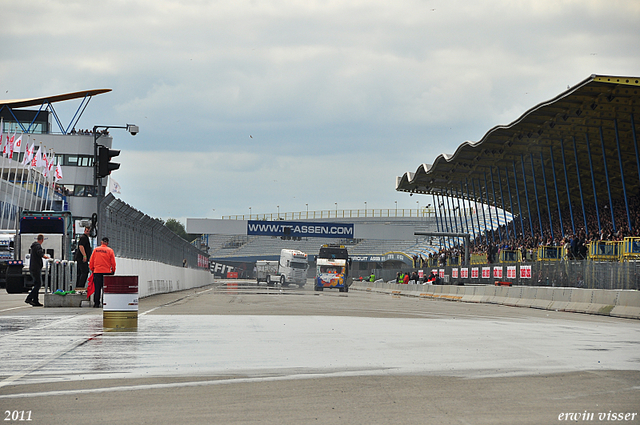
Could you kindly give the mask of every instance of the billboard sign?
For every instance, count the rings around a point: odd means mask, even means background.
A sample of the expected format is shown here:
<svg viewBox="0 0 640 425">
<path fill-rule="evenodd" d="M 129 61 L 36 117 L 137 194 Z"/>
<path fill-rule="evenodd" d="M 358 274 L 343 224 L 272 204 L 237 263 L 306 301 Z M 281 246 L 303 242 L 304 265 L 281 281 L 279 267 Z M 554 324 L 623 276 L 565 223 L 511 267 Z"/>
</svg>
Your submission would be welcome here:
<svg viewBox="0 0 640 425">
<path fill-rule="evenodd" d="M 295 222 L 279 221 L 257 221 L 249 220 L 247 223 L 247 235 L 262 236 L 285 236 L 294 238 L 303 237 L 316 237 L 329 238 L 354 239 L 354 224 L 342 223 Z"/>
</svg>

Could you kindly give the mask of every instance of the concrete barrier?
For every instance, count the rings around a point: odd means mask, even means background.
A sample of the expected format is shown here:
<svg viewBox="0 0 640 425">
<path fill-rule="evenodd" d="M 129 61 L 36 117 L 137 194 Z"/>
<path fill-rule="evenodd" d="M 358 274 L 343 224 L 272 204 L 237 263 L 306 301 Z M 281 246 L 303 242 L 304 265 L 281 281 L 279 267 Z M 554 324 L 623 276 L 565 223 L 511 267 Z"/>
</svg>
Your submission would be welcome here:
<svg viewBox="0 0 640 425">
<path fill-rule="evenodd" d="M 610 315 L 612 316 L 628 318 L 640 318 L 640 291 L 623 290 L 618 293 L 617 305 L 611 310 Z"/>
<path fill-rule="evenodd" d="M 73 294 L 59 295 L 52 293 L 45 293 L 44 296 L 44 304 L 43 304 L 45 308 L 54 308 L 77 307 L 81 307 L 83 301 L 87 300 L 86 294 Z"/>
<path fill-rule="evenodd" d="M 640 319 L 640 291 L 567 288 L 516 286 L 509 287 L 505 286 L 483 285 L 471 286 L 437 285 L 400 285 L 393 283 L 380 283 L 358 282 L 352 285 L 352 289 L 388 293 L 398 296 L 408 296 L 455 301 L 498 304 L 513 306 L 613 316 L 628 318 Z"/>
<path fill-rule="evenodd" d="M 213 276 L 208 269 L 201 269 L 173 266 L 157 262 L 116 257 L 116 275 L 136 275 L 139 279 L 139 296 L 142 298 L 152 295 L 177 291 L 209 285 L 213 282 Z"/>
<path fill-rule="evenodd" d="M 592 290 L 576 288 L 571 294 L 571 300 L 567 304 L 563 311 L 576 312 L 585 312 L 588 310 L 592 300 L 593 292 Z"/>
<path fill-rule="evenodd" d="M 556 310 L 561 311 L 565 311 L 571 300 L 574 290 L 578 290 L 578 288 L 544 288 L 547 292 L 544 299 L 550 299 L 552 300 L 551 304 L 546 307 L 546 309 Z"/>
</svg>

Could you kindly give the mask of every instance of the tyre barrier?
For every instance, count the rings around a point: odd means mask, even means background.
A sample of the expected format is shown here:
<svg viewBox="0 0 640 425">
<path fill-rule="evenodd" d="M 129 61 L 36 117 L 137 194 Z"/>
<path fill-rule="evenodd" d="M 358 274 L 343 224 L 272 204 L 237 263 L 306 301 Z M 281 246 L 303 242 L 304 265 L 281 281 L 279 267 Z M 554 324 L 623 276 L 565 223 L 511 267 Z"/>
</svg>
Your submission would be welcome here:
<svg viewBox="0 0 640 425">
<path fill-rule="evenodd" d="M 372 282 L 353 282 L 350 289 L 390 294 L 396 296 L 407 296 L 455 301 L 478 303 L 485 303 L 550 310 L 602 315 L 625 318 L 640 319 L 640 291 L 632 290 L 614 290 L 571 288 L 563 287 L 557 288 L 526 286 L 497 286 L 493 285 L 473 286 L 433 285 L 408 285 L 377 281 Z"/>
</svg>

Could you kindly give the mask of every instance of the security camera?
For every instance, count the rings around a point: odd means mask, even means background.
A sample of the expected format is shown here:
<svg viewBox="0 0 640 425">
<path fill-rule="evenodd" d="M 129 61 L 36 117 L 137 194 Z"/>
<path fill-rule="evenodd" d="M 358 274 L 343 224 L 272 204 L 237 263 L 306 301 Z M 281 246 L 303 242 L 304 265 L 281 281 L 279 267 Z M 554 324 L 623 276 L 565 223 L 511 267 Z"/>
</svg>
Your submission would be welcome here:
<svg viewBox="0 0 640 425">
<path fill-rule="evenodd" d="M 139 127 L 136 125 L 132 125 L 128 124 L 127 127 L 127 129 L 133 137 L 134 136 L 139 132 Z"/>
</svg>

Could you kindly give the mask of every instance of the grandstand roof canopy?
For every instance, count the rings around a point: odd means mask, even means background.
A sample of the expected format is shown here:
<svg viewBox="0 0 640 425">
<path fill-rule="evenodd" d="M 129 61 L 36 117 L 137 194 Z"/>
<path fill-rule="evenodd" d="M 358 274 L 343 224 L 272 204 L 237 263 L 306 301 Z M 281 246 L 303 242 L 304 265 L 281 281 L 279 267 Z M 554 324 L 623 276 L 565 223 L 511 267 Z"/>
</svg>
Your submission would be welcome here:
<svg viewBox="0 0 640 425">
<path fill-rule="evenodd" d="M 5 106 L 12 108 L 20 108 L 36 106 L 40 106 L 45 103 L 52 103 L 75 99 L 79 99 L 109 92 L 112 90 L 110 89 L 93 89 L 91 90 L 87 90 L 50 96 L 34 98 L 11 100 L 0 100 L 0 107 Z"/>
<path fill-rule="evenodd" d="M 611 198 L 622 199 L 621 162 L 628 193 L 639 194 L 640 190 L 640 166 L 636 151 L 636 121 L 640 113 L 640 77 L 591 76 L 550 100 L 536 105 L 511 124 L 497 126 L 489 130 L 479 142 L 463 142 L 453 155 L 440 154 L 431 165 L 421 164 L 415 172 L 408 172 L 396 179 L 396 190 L 404 192 L 443 195 L 465 198 L 489 199 L 489 203 L 509 210 L 510 203 L 493 197 L 491 187 L 485 188 L 485 176 L 498 187 L 501 182 L 505 193 L 510 178 L 510 190 L 515 192 L 513 177 L 515 171 L 522 182 L 524 176 L 544 195 L 544 178 L 549 189 L 553 191 L 555 177 L 559 186 L 568 187 L 568 192 L 578 194 L 581 183 L 586 202 L 594 197 L 591 189 L 593 179 L 598 196 L 607 193 L 606 176 L 615 183 L 611 185 Z M 474 182 L 480 192 L 474 195 L 470 185 Z M 566 196 L 559 201 L 561 209 L 567 201 Z"/>
</svg>

